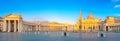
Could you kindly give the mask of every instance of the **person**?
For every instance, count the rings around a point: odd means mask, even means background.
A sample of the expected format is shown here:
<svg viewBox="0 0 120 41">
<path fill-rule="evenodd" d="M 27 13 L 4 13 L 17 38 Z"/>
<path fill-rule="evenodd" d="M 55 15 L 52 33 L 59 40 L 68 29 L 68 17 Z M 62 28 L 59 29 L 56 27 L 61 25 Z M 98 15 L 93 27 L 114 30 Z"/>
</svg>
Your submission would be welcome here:
<svg viewBox="0 0 120 41">
<path fill-rule="evenodd" d="M 101 33 L 100 36 L 103 37 L 104 37 L 103 33 Z"/>
<path fill-rule="evenodd" d="M 102 32 L 100 32 L 99 35 L 100 37 L 104 37 L 104 33 Z"/>
<path fill-rule="evenodd" d="M 64 36 L 68 35 L 66 34 L 68 33 L 64 32 Z"/>
</svg>

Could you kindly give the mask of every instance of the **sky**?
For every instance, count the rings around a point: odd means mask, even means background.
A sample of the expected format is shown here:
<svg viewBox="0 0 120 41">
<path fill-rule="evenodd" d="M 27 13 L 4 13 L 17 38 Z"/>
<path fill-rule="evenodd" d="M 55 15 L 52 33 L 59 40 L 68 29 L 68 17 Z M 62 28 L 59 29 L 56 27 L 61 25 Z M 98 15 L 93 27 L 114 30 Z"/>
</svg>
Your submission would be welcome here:
<svg viewBox="0 0 120 41">
<path fill-rule="evenodd" d="M 120 0 L 0 0 L 0 16 L 2 17 L 6 15 L 10 15 L 8 14 L 12 13 L 16 14 L 21 13 L 21 14 L 23 18 L 23 20 L 28 20 L 37 21 L 35 20 L 44 21 L 52 21 L 50 22 L 54 21 L 62 23 L 66 23 L 66 22 L 71 24 L 75 24 L 77 20 L 80 16 L 80 10 L 82 10 L 82 15 L 83 19 L 86 18 L 87 18 L 87 17 L 91 11 L 92 13 L 93 14 L 95 18 L 100 18 L 104 21 L 105 20 L 107 16 L 120 16 Z"/>
</svg>

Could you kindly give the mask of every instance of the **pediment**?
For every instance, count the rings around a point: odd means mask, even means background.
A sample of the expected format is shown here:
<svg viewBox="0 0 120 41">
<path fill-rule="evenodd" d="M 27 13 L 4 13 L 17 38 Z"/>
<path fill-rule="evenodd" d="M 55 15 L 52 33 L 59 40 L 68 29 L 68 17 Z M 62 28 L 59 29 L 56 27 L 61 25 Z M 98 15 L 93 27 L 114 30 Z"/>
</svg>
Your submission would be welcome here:
<svg viewBox="0 0 120 41">
<path fill-rule="evenodd" d="M 14 14 L 9 14 L 11 15 L 6 16 L 6 18 L 13 17 L 18 17 L 18 16 Z"/>
<path fill-rule="evenodd" d="M 10 15 L 5 16 L 5 18 L 14 18 L 18 17 L 18 16 L 14 14 L 10 14 Z"/>
<path fill-rule="evenodd" d="M 10 14 L 4 17 L 5 20 L 17 20 L 21 19 L 21 17 L 17 15 L 13 14 Z"/>
</svg>

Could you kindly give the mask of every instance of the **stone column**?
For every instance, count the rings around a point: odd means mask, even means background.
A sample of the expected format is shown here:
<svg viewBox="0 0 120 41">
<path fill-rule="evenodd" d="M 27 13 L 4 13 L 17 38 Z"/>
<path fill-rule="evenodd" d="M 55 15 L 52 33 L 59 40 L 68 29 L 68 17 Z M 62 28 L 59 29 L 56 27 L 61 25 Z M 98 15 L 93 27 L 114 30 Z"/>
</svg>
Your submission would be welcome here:
<svg viewBox="0 0 120 41">
<path fill-rule="evenodd" d="M 118 30 L 120 33 L 120 27 L 118 25 Z"/>
<path fill-rule="evenodd" d="M 22 32 L 22 22 L 23 21 L 19 20 L 19 24 L 20 32 Z"/>
<path fill-rule="evenodd" d="M 40 25 L 39 24 L 38 31 L 42 30 L 41 29 Z"/>
<path fill-rule="evenodd" d="M 18 32 L 22 32 L 22 28 L 23 30 L 22 25 L 22 21 L 20 20 L 18 20 Z"/>
<path fill-rule="evenodd" d="M 38 29 L 37 30 L 39 31 L 40 26 L 38 24 Z"/>
<path fill-rule="evenodd" d="M 17 28 L 16 24 L 16 20 L 14 20 L 14 32 L 16 32 L 16 26 Z"/>
<path fill-rule="evenodd" d="M 110 31 L 110 26 L 108 26 L 108 31 Z"/>
<path fill-rule="evenodd" d="M 9 19 L 8 21 L 8 32 L 12 31 L 11 30 L 11 23 Z"/>
<path fill-rule="evenodd" d="M 103 29 L 105 32 L 106 30 L 106 26 L 104 24 Z"/>
<path fill-rule="evenodd" d="M 19 21 L 20 20 L 17 20 L 18 26 L 18 32 L 20 32 Z"/>
<path fill-rule="evenodd" d="M 37 31 L 39 31 L 39 26 L 38 24 Z"/>
<path fill-rule="evenodd" d="M 17 23 L 18 21 L 18 32 L 22 32 L 20 30 L 20 21 L 18 19 Z"/>
<path fill-rule="evenodd" d="M 117 25 L 117 30 L 119 33 L 119 27 Z"/>
<path fill-rule="evenodd" d="M 100 28 L 98 24 L 96 28 L 98 29 L 95 30 L 100 31 Z"/>
<path fill-rule="evenodd" d="M 38 31 L 38 25 L 36 23 L 36 27 L 35 30 Z"/>
<path fill-rule="evenodd" d="M 7 22 L 6 21 L 8 20 L 4 20 L 3 27 L 3 32 L 6 32 L 7 30 Z"/>
<path fill-rule="evenodd" d="M 120 32 L 120 25 L 118 31 Z"/>
</svg>

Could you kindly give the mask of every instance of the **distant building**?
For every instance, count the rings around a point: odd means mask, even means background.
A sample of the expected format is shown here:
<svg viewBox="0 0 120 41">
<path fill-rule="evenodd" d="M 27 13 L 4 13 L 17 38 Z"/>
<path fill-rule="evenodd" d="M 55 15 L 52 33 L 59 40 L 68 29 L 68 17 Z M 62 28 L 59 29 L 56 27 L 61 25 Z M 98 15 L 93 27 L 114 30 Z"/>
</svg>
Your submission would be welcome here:
<svg viewBox="0 0 120 41">
<path fill-rule="evenodd" d="M 82 18 L 82 10 L 80 13 L 80 17 L 77 22 L 76 26 L 76 30 L 77 29 L 81 31 L 90 32 L 96 32 L 100 30 L 100 26 L 101 20 L 100 18 L 94 18 L 94 17 L 91 12 L 88 17 L 83 19 Z"/>
<path fill-rule="evenodd" d="M 66 23 L 65 24 L 61 23 L 53 22 L 49 22 L 49 28 L 50 26 L 49 30 L 52 31 L 73 31 L 74 30 L 74 26 L 70 24 Z"/>
<path fill-rule="evenodd" d="M 104 26 L 104 30 L 110 32 L 120 32 L 120 17 L 112 16 L 108 16 L 105 21 Z"/>
</svg>

